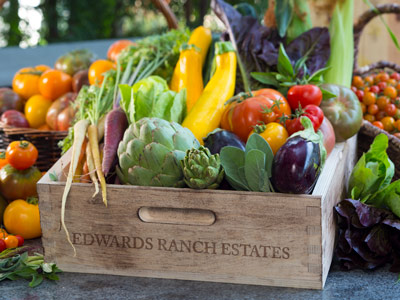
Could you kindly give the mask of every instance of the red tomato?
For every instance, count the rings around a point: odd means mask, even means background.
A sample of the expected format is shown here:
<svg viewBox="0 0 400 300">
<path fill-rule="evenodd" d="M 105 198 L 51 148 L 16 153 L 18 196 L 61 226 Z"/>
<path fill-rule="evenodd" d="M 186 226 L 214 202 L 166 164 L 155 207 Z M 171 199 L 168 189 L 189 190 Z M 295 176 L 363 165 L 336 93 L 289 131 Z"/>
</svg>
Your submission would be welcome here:
<svg viewBox="0 0 400 300">
<path fill-rule="evenodd" d="M 242 141 L 246 142 L 250 132 L 252 131 L 254 126 L 261 123 L 267 124 L 271 122 L 278 122 L 280 117 L 284 115 L 290 116 L 291 112 L 289 105 L 283 95 L 276 91 L 271 89 L 262 89 L 253 93 L 254 97 L 246 99 L 241 102 L 236 102 L 228 105 L 223 114 L 221 121 L 221 128 L 234 132 Z"/>
<path fill-rule="evenodd" d="M 19 235 L 15 235 L 16 239 L 17 237 L 18 243 L 18 247 L 19 247 L 23 246 L 24 242 L 24 238 L 23 237 Z"/>
<path fill-rule="evenodd" d="M 127 47 L 131 45 L 136 45 L 135 43 L 129 40 L 119 40 L 110 45 L 110 46 L 108 49 L 107 54 L 107 58 L 112 61 L 116 62 L 121 51 L 125 49 Z"/>
<path fill-rule="evenodd" d="M 375 93 L 375 94 L 379 93 L 380 89 L 379 86 L 375 85 L 374 85 L 370 87 L 370 92 Z"/>
<path fill-rule="evenodd" d="M 313 125 L 315 131 L 317 132 L 321 125 L 324 119 L 324 115 L 322 109 L 317 106 L 313 105 L 310 104 L 305 107 L 302 116 L 304 116 L 308 117 L 311 121 Z M 304 128 L 300 121 L 300 117 L 297 118 L 286 120 L 286 127 L 289 134 L 290 135 L 291 135 L 296 132 L 299 131 L 303 130 Z"/>
<path fill-rule="evenodd" d="M 290 88 L 288 92 L 287 99 L 292 110 L 298 109 L 300 103 L 303 108 L 308 105 L 311 104 L 319 106 L 322 100 L 322 93 L 319 87 L 311 84 L 305 85 L 296 85 Z"/>
<path fill-rule="evenodd" d="M 0 239 L 0 253 L 6 249 L 6 244 L 4 240 L 5 239 Z"/>
</svg>

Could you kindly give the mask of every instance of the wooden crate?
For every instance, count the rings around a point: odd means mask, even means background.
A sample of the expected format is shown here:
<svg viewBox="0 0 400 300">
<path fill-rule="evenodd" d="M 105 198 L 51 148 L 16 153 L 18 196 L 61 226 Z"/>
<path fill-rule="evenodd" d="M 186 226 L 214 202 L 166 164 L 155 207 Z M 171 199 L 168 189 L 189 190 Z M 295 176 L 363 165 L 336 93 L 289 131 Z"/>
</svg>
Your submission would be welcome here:
<svg viewBox="0 0 400 300">
<path fill-rule="evenodd" d="M 112 185 L 108 186 L 109 207 L 104 207 L 100 196 L 92 197 L 95 188 L 89 184 L 74 183 L 67 201 L 65 218 L 67 227 L 77 251 L 76 257 L 67 241 L 65 233 L 60 227 L 60 209 L 64 183 L 51 181 L 47 173 L 38 183 L 43 243 L 46 261 L 55 261 L 63 271 L 207 281 L 319 289 L 323 289 L 332 259 L 336 230 L 332 207 L 342 199 L 345 183 L 355 161 L 356 149 L 356 137 L 345 143 L 337 144 L 328 159 L 312 195 L 300 195 L 219 190 L 200 190 Z M 50 171 L 59 174 L 68 167 L 69 155 L 64 155 Z"/>
</svg>

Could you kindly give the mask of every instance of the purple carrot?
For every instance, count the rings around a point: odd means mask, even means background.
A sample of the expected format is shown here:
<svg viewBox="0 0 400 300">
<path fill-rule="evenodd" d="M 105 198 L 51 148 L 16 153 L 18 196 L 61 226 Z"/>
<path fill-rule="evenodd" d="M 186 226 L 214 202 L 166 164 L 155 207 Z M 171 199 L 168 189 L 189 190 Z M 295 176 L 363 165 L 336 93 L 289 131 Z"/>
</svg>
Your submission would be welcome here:
<svg viewBox="0 0 400 300">
<path fill-rule="evenodd" d="M 102 165 L 102 169 L 105 177 L 108 174 L 113 164 L 113 162 L 116 156 L 119 143 L 122 139 L 125 131 L 128 126 L 128 121 L 125 112 L 119 107 L 115 107 L 114 109 L 107 113 L 105 121 L 104 144 L 103 160 Z"/>
</svg>

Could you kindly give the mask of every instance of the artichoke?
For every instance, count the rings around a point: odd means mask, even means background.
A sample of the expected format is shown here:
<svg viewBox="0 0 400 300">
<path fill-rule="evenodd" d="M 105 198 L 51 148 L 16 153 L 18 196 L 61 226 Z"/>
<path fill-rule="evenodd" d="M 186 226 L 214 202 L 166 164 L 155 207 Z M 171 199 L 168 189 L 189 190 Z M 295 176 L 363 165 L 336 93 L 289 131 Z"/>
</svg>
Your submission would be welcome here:
<svg viewBox="0 0 400 300">
<path fill-rule="evenodd" d="M 224 171 L 220 163 L 220 159 L 218 154 L 211 155 L 209 149 L 201 145 L 199 149 L 193 149 L 187 150 L 185 158 L 181 162 L 183 170 L 185 183 L 191 188 L 198 189 L 214 189 L 218 187 L 222 180 L 224 176 Z"/>
<path fill-rule="evenodd" d="M 186 150 L 200 147 L 199 143 L 191 131 L 174 122 L 169 122 L 165 120 L 157 118 L 143 118 L 135 123 L 131 124 L 124 134 L 123 140 L 120 143 L 118 148 L 119 168 L 117 166 L 117 173 L 120 180 L 125 184 L 148 186 L 177 187 L 183 187 L 185 184 L 183 178 L 183 172 L 180 161 L 184 159 Z"/>
</svg>

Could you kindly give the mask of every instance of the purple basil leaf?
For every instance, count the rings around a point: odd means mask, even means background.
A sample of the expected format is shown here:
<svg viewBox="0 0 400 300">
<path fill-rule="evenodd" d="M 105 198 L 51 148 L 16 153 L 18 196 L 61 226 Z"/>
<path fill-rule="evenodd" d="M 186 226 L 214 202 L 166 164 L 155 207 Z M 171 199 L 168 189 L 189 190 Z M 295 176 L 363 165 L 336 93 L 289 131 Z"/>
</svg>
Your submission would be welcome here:
<svg viewBox="0 0 400 300">
<path fill-rule="evenodd" d="M 385 256 L 390 254 L 392 250 L 391 243 L 390 245 L 389 235 L 387 228 L 382 225 L 378 225 L 374 227 L 373 227 L 369 234 L 367 236 L 364 241 L 366 242 L 370 250 L 374 253 L 379 256 Z"/>
<path fill-rule="evenodd" d="M 286 51 L 290 58 L 295 61 L 306 55 L 308 56 L 308 60 L 306 61 L 306 65 L 310 74 L 311 74 L 324 67 L 325 67 L 330 55 L 330 39 L 329 30 L 326 28 L 319 27 L 315 27 L 295 38 L 286 48 Z"/>
<path fill-rule="evenodd" d="M 360 223 L 365 227 L 369 227 L 377 224 L 380 223 L 383 218 L 386 214 L 384 210 L 365 204 L 357 200 L 348 200 L 351 201 L 356 209 L 356 212 L 359 218 Z"/>
</svg>

